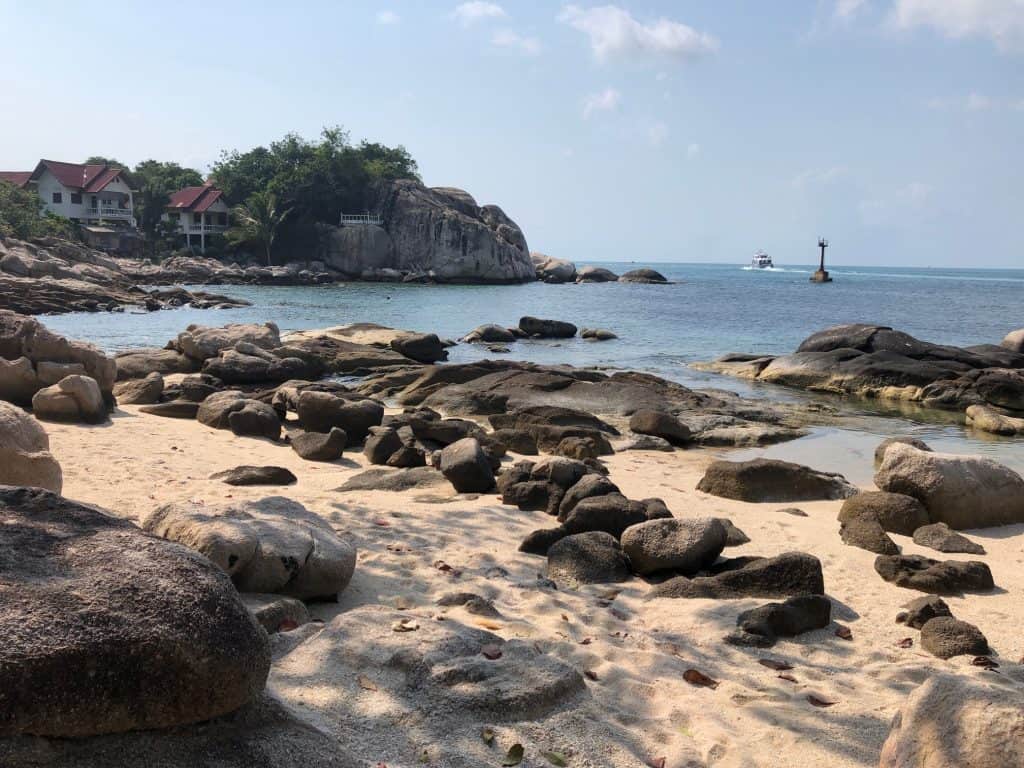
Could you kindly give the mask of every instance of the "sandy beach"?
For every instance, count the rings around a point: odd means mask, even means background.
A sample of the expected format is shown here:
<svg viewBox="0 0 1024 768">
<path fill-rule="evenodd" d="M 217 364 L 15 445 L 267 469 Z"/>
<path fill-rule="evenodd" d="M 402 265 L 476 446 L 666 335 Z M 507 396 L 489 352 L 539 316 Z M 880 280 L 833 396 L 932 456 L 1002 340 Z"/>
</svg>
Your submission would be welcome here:
<svg viewBox="0 0 1024 768">
<path fill-rule="evenodd" d="M 281 494 L 307 506 L 359 549 L 355 575 L 337 603 L 311 603 L 311 614 L 324 621 L 362 606 L 384 606 L 422 623 L 453 621 L 487 629 L 508 640 L 523 639 L 587 675 L 583 701 L 566 720 L 557 711 L 537 720 L 495 725 L 493 746 L 481 742 L 480 723 L 467 719 L 464 732 L 441 735 L 419 726 L 409 707 L 351 679 L 336 681 L 325 668 L 317 685 L 284 660 L 273 669 L 267 688 L 301 718 L 332 735 L 359 757 L 391 766 L 425 764 L 446 766 L 452 753 L 493 755 L 492 764 L 516 741 L 527 749 L 526 765 L 545 765 L 539 753 L 557 750 L 574 766 L 644 766 L 665 757 L 665 767 L 875 766 L 894 713 L 916 686 L 939 669 L 982 675 L 965 655 L 944 662 L 918 648 L 917 632 L 893 621 L 901 605 L 921 594 L 886 583 L 874 573 L 872 553 L 843 544 L 838 533 L 839 500 L 798 503 L 806 518 L 779 511 L 785 504 L 752 504 L 713 497 L 694 490 L 708 462 L 730 452 L 698 448 L 670 453 L 630 451 L 605 458 L 612 479 L 629 498 L 661 497 L 676 517 L 727 517 L 750 537 L 750 543 L 726 550 L 726 556 L 808 552 L 820 558 L 834 619 L 829 627 L 784 640 L 766 651 L 724 644 L 738 614 L 764 600 L 644 599 L 650 587 L 644 580 L 553 590 L 536 586 L 546 560 L 516 551 L 525 534 L 551 523 L 545 512 L 526 512 L 501 504 L 498 495 L 458 496 L 447 483 L 407 492 L 336 492 L 343 482 L 368 466 L 361 453 L 348 452 L 336 463 L 305 462 L 284 444 L 238 436 L 191 421 L 157 418 L 122 405 L 107 425 L 47 424 L 52 451 L 64 470 L 64 495 L 134 521 L 161 503 L 185 500 L 213 503 Z M 1017 661 L 1024 653 L 1018 615 L 1024 588 L 1024 525 L 964 532 L 984 546 L 998 589 L 988 594 L 946 598 L 955 616 L 981 627 L 1000 661 Z M 207 476 L 240 463 L 285 466 L 299 478 L 289 488 L 230 487 Z M 501 618 L 480 618 L 459 607 L 439 609 L 436 599 L 454 591 L 472 591 L 492 600 Z M 682 679 L 686 669 L 697 669 L 720 683 L 716 688 L 692 686 Z M 905 554 L 935 555 L 903 536 L 892 535 Z M 758 663 L 761 658 L 787 662 L 793 669 L 782 674 Z M 835 635 L 841 625 L 853 631 L 850 641 Z M 980 559 L 969 555 L 942 555 L 943 559 Z M 808 696 L 831 706 L 813 706 Z"/>
</svg>

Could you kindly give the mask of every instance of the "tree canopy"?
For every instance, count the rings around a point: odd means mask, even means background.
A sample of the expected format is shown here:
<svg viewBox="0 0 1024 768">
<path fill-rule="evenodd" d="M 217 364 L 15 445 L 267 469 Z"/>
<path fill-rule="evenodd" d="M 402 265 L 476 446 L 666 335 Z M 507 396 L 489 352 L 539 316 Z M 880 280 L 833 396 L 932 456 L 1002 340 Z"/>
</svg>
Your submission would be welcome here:
<svg viewBox="0 0 1024 768">
<path fill-rule="evenodd" d="M 77 238 L 74 225 L 69 220 L 49 213 L 42 215 L 44 204 L 36 191 L 23 189 L 0 179 L 0 235 L 22 239 L 51 235 L 71 239 Z"/>
<path fill-rule="evenodd" d="M 185 187 L 202 185 L 203 179 L 199 172 L 190 168 L 184 168 L 173 162 L 162 162 L 150 159 L 140 162 L 131 172 L 131 181 L 137 191 L 134 197 L 135 203 L 135 215 L 140 229 L 153 241 L 156 237 L 157 229 L 171 194 Z"/>
</svg>

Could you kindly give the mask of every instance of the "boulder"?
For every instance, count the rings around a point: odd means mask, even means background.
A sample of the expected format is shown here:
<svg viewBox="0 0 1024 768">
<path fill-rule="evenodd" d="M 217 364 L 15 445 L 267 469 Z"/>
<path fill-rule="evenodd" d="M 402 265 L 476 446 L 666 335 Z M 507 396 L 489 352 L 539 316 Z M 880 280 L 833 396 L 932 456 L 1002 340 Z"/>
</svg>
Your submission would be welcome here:
<svg viewBox="0 0 1024 768">
<path fill-rule="evenodd" d="M 153 372 L 143 378 L 126 380 L 114 385 L 113 393 L 120 404 L 136 404 L 141 405 L 159 403 L 163 394 L 164 386 L 163 376 L 158 372 Z"/>
<path fill-rule="evenodd" d="M 62 491 L 62 471 L 60 465 L 50 452 L 48 435 L 38 421 L 21 409 L 4 401 L 0 401 L 0 486 L 29 486 L 41 488 L 58 493 Z"/>
<path fill-rule="evenodd" d="M 961 655 L 981 656 L 989 654 L 990 650 L 986 638 L 978 628 L 970 623 L 958 620 L 950 616 L 941 616 L 930 619 L 921 628 L 921 647 L 938 658 L 947 659 Z"/>
<path fill-rule="evenodd" d="M 891 555 L 898 555 L 900 550 L 877 520 L 865 517 L 855 517 L 840 524 L 840 536 L 845 544 L 863 549 L 876 554 Z"/>
<path fill-rule="evenodd" d="M 725 547 L 732 547 L 741 546 L 751 541 L 747 535 L 729 519 L 725 518 L 717 518 L 724 528 L 726 532 L 726 536 Z M 665 517 L 672 517 L 671 512 Z"/>
<path fill-rule="evenodd" d="M 578 504 L 586 498 L 602 496 L 614 493 L 619 493 L 619 488 L 605 476 L 596 473 L 584 475 L 564 493 L 560 500 L 557 512 L 559 521 L 563 522 Z"/>
<path fill-rule="evenodd" d="M 440 471 L 459 493 L 481 493 L 491 491 L 495 486 L 494 474 L 489 461 L 480 444 L 475 438 L 467 437 L 449 445 L 441 451 L 440 464 Z"/>
<path fill-rule="evenodd" d="M 988 591 L 994 588 L 993 577 L 987 564 L 979 561 L 939 561 L 915 555 L 879 555 L 876 559 L 874 565 L 876 572 L 885 580 L 898 586 L 938 595 L 956 595 L 966 592 Z"/>
<path fill-rule="evenodd" d="M 538 450 L 536 439 L 525 430 L 513 429 L 496 429 L 490 436 L 494 440 L 504 445 L 508 451 L 525 455 L 538 455 Z"/>
<path fill-rule="evenodd" d="M 930 522 L 928 512 L 917 498 L 899 493 L 883 492 L 860 492 L 844 501 L 837 519 L 843 524 L 858 519 L 864 519 L 876 522 L 886 531 L 903 535 L 912 535 L 914 531 Z"/>
<path fill-rule="evenodd" d="M 879 768 L 1015 768 L 1024 764 L 1024 684 L 1008 676 L 987 673 L 957 674 L 938 673 L 931 676 L 912 692 L 895 716 L 888 736 L 882 747 Z"/>
<path fill-rule="evenodd" d="M 211 395 L 223 389 L 223 382 L 208 374 L 199 374 L 186 376 L 178 383 L 177 388 L 180 399 L 191 402 L 200 403 L 204 401 Z"/>
<path fill-rule="evenodd" d="M 667 284 L 668 280 L 660 273 L 652 269 L 646 268 L 642 268 L 625 272 L 617 279 L 621 282 L 632 283 L 663 284 Z"/>
<path fill-rule="evenodd" d="M 227 418 L 229 427 L 235 435 L 246 436 L 264 437 L 274 441 L 280 440 L 281 432 L 281 423 L 277 412 L 268 404 L 254 400 L 245 400 L 242 408 L 228 412 Z"/>
<path fill-rule="evenodd" d="M 385 465 L 392 455 L 403 447 L 403 442 L 397 431 L 390 427 L 371 427 L 369 436 L 365 440 L 363 453 L 371 464 Z"/>
<path fill-rule="evenodd" d="M 269 322 L 264 324 L 230 324 L 219 327 L 209 327 L 196 324 L 189 325 L 186 330 L 178 335 L 176 340 L 172 343 L 175 349 L 193 360 L 201 362 L 218 356 L 221 351 L 231 349 L 239 342 L 247 342 L 267 351 L 281 345 L 280 333 L 276 324 Z"/>
<path fill-rule="evenodd" d="M 683 445 L 691 441 L 691 432 L 689 428 L 673 415 L 667 413 L 643 409 L 634 413 L 630 418 L 629 427 L 634 433 L 659 437 L 675 445 Z"/>
<path fill-rule="evenodd" d="M 1024 418 L 1008 416 L 986 405 L 969 405 L 965 412 L 965 421 L 968 426 L 986 432 L 1006 436 L 1013 436 L 1019 434 L 1024 434 Z"/>
<path fill-rule="evenodd" d="M 602 531 L 617 538 L 621 537 L 624 531 L 631 526 L 648 521 L 648 507 L 643 502 L 630 500 L 618 492 L 601 496 L 593 496 L 580 500 L 566 516 L 562 526 L 567 534 L 572 534 L 593 531 Z"/>
<path fill-rule="evenodd" d="M 201 552 L 231 577 L 239 591 L 282 594 L 305 600 L 321 598 L 334 599 L 348 584 L 354 571 L 356 556 L 354 547 L 337 536 L 327 521 L 298 503 L 279 495 L 258 500 L 221 505 L 205 505 L 193 502 L 179 502 L 161 506 L 143 517 L 141 524 L 143 529 Z"/>
<path fill-rule="evenodd" d="M 610 330 L 597 328 L 583 328 L 580 333 L 581 338 L 594 341 L 605 341 L 618 339 L 618 336 Z"/>
<path fill-rule="evenodd" d="M 289 470 L 283 467 L 242 465 L 234 468 L 214 473 L 208 477 L 213 480 L 219 480 L 229 485 L 236 486 L 269 485 L 289 485 L 297 482 L 297 477 Z"/>
<path fill-rule="evenodd" d="M 384 407 L 380 402 L 366 398 L 343 398 L 330 393 L 305 390 L 298 396 L 297 411 L 300 424 L 306 431 L 321 432 L 328 432 L 335 427 L 343 429 L 352 444 L 362 442 L 369 433 L 370 426 L 380 426 L 384 413 Z"/>
<path fill-rule="evenodd" d="M 294 433 L 290 435 L 290 443 L 292 448 L 301 458 L 311 461 L 333 461 L 342 457 L 347 441 L 347 436 L 344 430 L 334 427 L 329 433 L 309 432 Z"/>
<path fill-rule="evenodd" d="M 390 347 L 400 354 L 415 361 L 423 363 L 433 363 L 448 359 L 448 354 L 444 346 L 436 334 L 415 334 L 403 335 L 391 340 Z"/>
<path fill-rule="evenodd" d="M 177 400 L 168 402 L 142 406 L 138 409 L 141 413 L 170 418 L 192 419 L 196 419 L 200 408 L 200 403 L 180 400 Z"/>
<path fill-rule="evenodd" d="M 117 382 L 144 378 L 153 373 L 168 375 L 178 373 L 196 373 L 199 369 L 199 362 L 174 349 L 148 348 L 140 348 L 118 353 L 115 357 Z"/>
<path fill-rule="evenodd" d="M 944 522 L 922 526 L 913 532 L 913 541 L 920 546 L 924 546 L 943 553 L 961 553 L 977 555 L 987 554 L 983 546 L 950 529 Z"/>
<path fill-rule="evenodd" d="M 883 440 L 876 448 L 874 452 L 874 466 L 877 470 L 884 458 L 885 452 L 892 444 L 903 444 L 910 445 L 924 451 L 929 451 L 933 450 L 922 440 L 910 437 L 896 437 Z"/>
<path fill-rule="evenodd" d="M 403 445 L 398 449 L 385 462 L 387 466 L 398 468 L 410 468 L 426 466 L 426 456 L 424 451 L 413 445 Z"/>
<path fill-rule="evenodd" d="M 639 523 L 626 528 L 621 537 L 622 548 L 636 573 L 646 575 L 665 570 L 673 570 L 685 575 L 692 575 L 711 565 L 719 556 L 726 544 L 727 536 L 726 529 L 720 520 L 713 518 L 662 518 Z"/>
<path fill-rule="evenodd" d="M 90 377 L 82 375 L 70 375 L 60 380 L 57 384 L 38 390 L 32 398 L 33 412 L 38 419 L 81 423 L 102 423 L 108 419 L 108 410 L 101 391 L 96 381 Z"/>
<path fill-rule="evenodd" d="M 568 536 L 552 544 L 547 551 L 547 577 L 564 586 L 574 586 L 579 584 L 623 582 L 630 578 L 629 564 L 616 538 L 604 532 L 593 531 Z"/>
<path fill-rule="evenodd" d="M 943 522 L 955 529 L 983 528 L 1024 522 L 1024 479 L 1011 469 L 988 458 L 926 452 L 907 445 L 893 445 L 886 450 L 884 459 L 875 476 L 875 483 L 880 489 L 914 496 L 924 504 L 932 522 Z"/>
<path fill-rule="evenodd" d="M 942 616 L 951 617 L 951 612 L 947 603 L 938 596 L 929 595 L 915 599 L 905 604 L 906 610 L 899 613 L 896 618 L 897 623 L 903 623 L 914 629 L 920 629 L 931 619 Z"/>
<path fill-rule="evenodd" d="M 518 326 L 527 336 L 543 338 L 570 338 L 576 335 L 577 327 L 571 323 L 555 320 L 541 319 L 530 316 L 525 316 L 520 318 Z"/>
<path fill-rule="evenodd" d="M 999 344 L 1004 348 L 1019 353 L 1024 353 L 1024 329 L 1018 329 L 1007 334 Z"/>
<path fill-rule="evenodd" d="M 725 638 L 728 643 L 741 646 L 772 647 L 779 637 L 791 637 L 810 631 L 828 626 L 831 621 L 831 601 L 825 595 L 802 595 L 790 598 L 780 603 L 771 603 L 740 613 L 737 619 L 737 629 Z"/>
<path fill-rule="evenodd" d="M 603 454 L 602 445 L 604 441 L 600 443 L 592 437 L 567 436 L 561 439 L 552 451 L 553 455 L 562 456 L 583 461 L 590 459 L 596 459 Z"/>
<path fill-rule="evenodd" d="M 846 499 L 856 493 L 856 489 L 839 474 L 820 472 L 802 465 L 771 459 L 756 459 L 744 462 L 715 461 L 709 466 L 696 489 L 720 497 L 750 502 L 793 502 L 797 501 Z"/>
<path fill-rule="evenodd" d="M 517 337 L 508 329 L 496 324 L 485 324 L 478 327 L 465 336 L 463 341 L 470 342 L 501 343 L 507 343 L 516 341 Z"/>
<path fill-rule="evenodd" d="M 0 590 L 0 686 L 0 736 L 31 734 L 38 736 L 79 737 L 200 722 L 231 712 L 256 698 L 264 686 L 271 659 L 266 634 L 249 614 L 227 576 L 206 558 L 182 546 L 145 534 L 131 523 L 40 489 L 0 488 Z"/>
<path fill-rule="evenodd" d="M 199 422 L 207 426 L 218 429 L 230 429 L 230 424 L 228 417 L 232 412 L 243 409 L 249 401 L 241 391 L 235 390 L 224 390 L 211 395 L 200 403 L 195 416 Z"/>
<path fill-rule="evenodd" d="M 782 598 L 799 595 L 824 593 L 824 584 L 820 560 L 811 555 L 797 552 L 789 552 L 770 558 L 738 558 L 736 563 L 726 561 L 715 567 L 716 572 L 711 575 L 692 578 L 678 576 L 661 583 L 651 590 L 648 597 L 733 599 L 747 597 Z"/>
<path fill-rule="evenodd" d="M 577 271 L 574 263 L 540 253 L 534 252 L 529 255 L 536 271 L 536 279 L 546 283 L 568 283 L 577 280 Z"/>
<path fill-rule="evenodd" d="M 613 272 L 605 268 L 592 266 L 586 266 L 581 268 L 577 272 L 576 281 L 580 283 L 591 282 L 599 283 L 602 282 L 616 282 L 620 277 Z"/>
</svg>

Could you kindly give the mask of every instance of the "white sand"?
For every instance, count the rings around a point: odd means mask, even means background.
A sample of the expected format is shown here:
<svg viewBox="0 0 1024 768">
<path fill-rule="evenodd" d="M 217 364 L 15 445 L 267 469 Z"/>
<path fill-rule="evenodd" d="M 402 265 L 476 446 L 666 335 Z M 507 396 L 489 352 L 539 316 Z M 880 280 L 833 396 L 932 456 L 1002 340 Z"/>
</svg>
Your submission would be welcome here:
<svg viewBox="0 0 1024 768">
<path fill-rule="evenodd" d="M 554 523 L 544 512 L 523 512 L 500 504 L 495 496 L 430 503 L 412 501 L 417 495 L 450 496 L 448 485 L 400 494 L 381 492 L 339 494 L 331 491 L 366 465 L 360 453 L 333 464 L 306 462 L 286 446 L 207 428 L 195 422 L 153 417 L 127 405 L 105 426 L 47 425 L 53 452 L 64 468 L 65 495 L 134 519 L 158 504 L 187 498 L 215 502 L 279 494 L 295 499 L 325 517 L 360 548 L 357 570 L 339 605 L 314 605 L 313 613 L 325 619 L 359 605 L 380 603 L 427 618 L 439 612 L 433 601 L 449 591 L 473 591 L 492 598 L 504 617 L 491 625 L 502 637 L 535 639 L 560 659 L 598 675 L 587 684 L 597 718 L 605 720 L 607 737 L 622 742 L 595 756 L 593 744 L 574 744 L 568 731 L 561 751 L 577 751 L 569 765 L 641 765 L 649 757 L 668 756 L 667 768 L 682 767 L 681 756 L 694 749 L 708 765 L 749 768 L 753 766 L 874 766 L 894 712 L 908 693 L 933 670 L 968 667 L 970 658 L 939 661 L 919 649 L 918 633 L 893 622 L 900 605 L 921 594 L 887 584 L 873 571 L 873 554 L 841 544 L 836 518 L 841 502 L 799 503 L 807 518 L 777 512 L 784 504 L 750 504 L 714 498 L 693 490 L 713 452 L 625 453 L 608 458 L 612 478 L 629 498 L 662 497 L 677 517 L 728 516 L 752 541 L 725 554 L 773 555 L 796 549 L 820 557 L 836 620 L 853 629 L 852 643 L 834 636 L 835 624 L 764 651 L 735 648 L 721 642 L 738 613 L 764 600 L 642 600 L 649 587 L 638 578 L 626 584 L 609 608 L 597 601 L 605 586 L 552 592 L 514 587 L 544 571 L 545 560 L 515 551 L 528 531 Z M 1024 638 L 1019 630 L 1024 594 L 1024 525 L 966 533 L 984 545 L 999 591 L 947 600 L 956 616 L 980 627 L 1005 664 L 1024 655 Z M 207 479 L 208 474 L 240 464 L 273 464 L 288 467 L 300 480 L 287 488 L 234 488 Z M 281 686 L 275 692 L 310 720 L 330 729 L 328 700 L 343 693 Z M 691 687 L 681 677 L 692 666 L 722 682 L 716 690 Z M 795 684 L 756 662 L 764 656 L 792 663 Z M 893 536 L 904 552 L 973 560 L 966 555 L 941 555 L 914 545 L 908 537 Z M 347 734 L 357 753 L 374 761 L 394 745 L 382 744 L 375 755 L 359 752 L 369 746 L 359 734 Z M 433 566 L 439 559 L 463 571 L 457 579 Z M 484 621 L 457 608 L 449 613 L 472 626 Z M 543 723 L 526 723 L 515 736 L 526 741 Z M 818 709 L 805 699 L 811 693 L 836 705 Z M 510 571 L 507 578 L 484 576 L 496 564 Z M 442 743 L 431 755 L 431 764 L 444 764 Z M 905 636 L 915 638 L 911 649 L 896 647 Z M 378 695 L 352 687 L 344 696 Z M 388 765 L 416 764 L 412 755 Z M 546 764 L 537 756 L 523 765 Z"/>
</svg>

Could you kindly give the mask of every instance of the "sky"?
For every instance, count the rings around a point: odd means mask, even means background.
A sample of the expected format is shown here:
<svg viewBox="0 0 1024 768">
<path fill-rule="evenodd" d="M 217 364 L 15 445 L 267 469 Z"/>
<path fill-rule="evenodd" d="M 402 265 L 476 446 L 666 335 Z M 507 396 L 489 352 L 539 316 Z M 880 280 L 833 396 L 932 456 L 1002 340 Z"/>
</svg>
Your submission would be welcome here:
<svg viewBox="0 0 1024 768">
<path fill-rule="evenodd" d="M 810 264 L 820 235 L 830 239 L 833 264 L 1024 268 L 1024 0 L 620 0 L 614 4 L 493 1 L 192 2 L 96 4 L 0 0 L 6 66 L 0 70 L 0 170 L 30 170 L 41 157 L 72 162 L 103 154 L 133 165 L 144 159 L 172 160 L 205 172 L 222 151 L 264 145 L 291 131 L 314 139 L 323 126 L 343 125 L 354 138 L 404 145 L 418 161 L 425 184 L 466 188 L 480 204 L 497 203 L 522 227 L 531 249 L 576 261 L 745 262 L 761 248 L 782 264 Z"/>
</svg>

